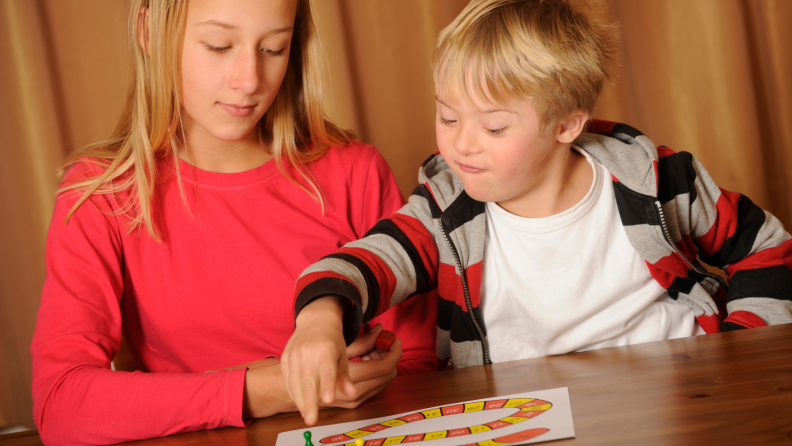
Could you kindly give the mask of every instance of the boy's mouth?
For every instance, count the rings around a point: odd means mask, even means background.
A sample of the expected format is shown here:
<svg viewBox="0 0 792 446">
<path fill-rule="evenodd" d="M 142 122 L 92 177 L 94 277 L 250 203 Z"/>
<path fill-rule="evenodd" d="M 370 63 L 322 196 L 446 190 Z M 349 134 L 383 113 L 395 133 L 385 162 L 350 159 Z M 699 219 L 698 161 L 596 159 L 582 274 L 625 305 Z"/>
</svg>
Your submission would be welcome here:
<svg viewBox="0 0 792 446">
<path fill-rule="evenodd" d="M 458 167 L 464 172 L 471 173 L 480 173 L 484 171 L 486 169 L 475 167 L 457 162 Z"/>
</svg>

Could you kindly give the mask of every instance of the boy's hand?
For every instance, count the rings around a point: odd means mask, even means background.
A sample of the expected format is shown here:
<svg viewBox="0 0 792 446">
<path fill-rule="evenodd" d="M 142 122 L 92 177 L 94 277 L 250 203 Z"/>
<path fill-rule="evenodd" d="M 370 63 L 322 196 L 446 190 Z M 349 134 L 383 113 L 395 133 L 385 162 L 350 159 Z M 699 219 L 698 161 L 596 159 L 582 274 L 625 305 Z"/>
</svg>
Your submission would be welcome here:
<svg viewBox="0 0 792 446">
<path fill-rule="evenodd" d="M 320 401 L 327 405 L 333 402 L 337 390 L 343 394 L 354 394 L 354 387 L 349 376 L 346 342 L 343 337 L 342 322 L 343 311 L 340 297 L 328 296 L 316 300 L 304 307 L 296 319 L 296 327 L 294 333 L 288 342 L 281 357 L 281 365 L 284 383 L 288 393 L 307 424 L 312 425 L 316 423 Z"/>
<path fill-rule="evenodd" d="M 305 306 L 296 319 L 296 327 L 294 333 L 288 342 L 281 357 L 281 365 L 284 384 L 290 397 L 308 425 L 315 425 L 318 415 L 319 400 L 328 405 L 335 401 L 336 389 L 343 394 L 354 395 L 354 387 L 349 377 L 347 349 L 342 333 L 342 320 L 343 312 L 340 297 L 328 296 L 316 300 Z"/>
<path fill-rule="evenodd" d="M 269 416 L 283 412 L 295 411 L 296 406 L 287 393 L 280 363 L 276 358 L 269 358 L 240 366 L 249 368 L 245 380 L 245 391 L 243 399 L 243 416 L 245 420 Z M 381 356 L 368 361 L 354 361 L 349 363 L 349 374 L 355 390 L 352 394 L 342 394 L 337 391 L 333 402 L 329 405 L 320 402 L 319 408 L 338 407 L 351 409 L 356 407 L 371 396 L 385 388 L 396 375 L 396 366 L 401 356 L 401 345 L 397 341 L 387 353 L 376 352 Z M 353 358 L 372 346 L 379 329 L 359 338 L 347 348 L 347 358 Z"/>
<path fill-rule="evenodd" d="M 381 330 L 381 325 L 358 339 L 347 348 L 342 333 L 342 309 L 339 297 L 330 296 L 318 299 L 305 307 L 297 318 L 295 332 L 287 344 L 281 359 L 281 365 L 284 385 L 307 425 L 313 425 L 317 422 L 319 408 L 328 406 L 353 408 L 388 385 L 396 375 L 396 366 L 401 356 L 401 346 L 397 343 L 392 347 L 391 351 L 372 360 L 349 363 L 348 359 L 372 353 L 377 336 Z"/>
</svg>

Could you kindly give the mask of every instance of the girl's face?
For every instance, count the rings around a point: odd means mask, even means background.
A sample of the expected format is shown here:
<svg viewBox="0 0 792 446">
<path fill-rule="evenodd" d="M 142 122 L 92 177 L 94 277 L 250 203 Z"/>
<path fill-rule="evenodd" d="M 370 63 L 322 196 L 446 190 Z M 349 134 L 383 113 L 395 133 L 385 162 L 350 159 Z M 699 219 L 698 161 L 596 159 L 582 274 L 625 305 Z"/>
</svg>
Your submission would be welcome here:
<svg viewBox="0 0 792 446">
<path fill-rule="evenodd" d="M 252 131 L 274 100 L 287 69 L 296 11 L 297 0 L 190 0 L 186 22 L 182 59 L 182 108 L 184 129 L 191 143 L 208 140 L 235 141 L 258 136 Z"/>
</svg>

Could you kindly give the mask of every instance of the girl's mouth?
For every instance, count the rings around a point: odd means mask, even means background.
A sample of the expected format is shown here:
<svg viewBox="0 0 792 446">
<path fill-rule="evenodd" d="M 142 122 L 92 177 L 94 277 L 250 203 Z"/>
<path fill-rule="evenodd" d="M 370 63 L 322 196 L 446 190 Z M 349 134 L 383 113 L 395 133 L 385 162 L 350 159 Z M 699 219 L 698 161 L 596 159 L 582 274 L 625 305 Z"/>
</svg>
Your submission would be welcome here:
<svg viewBox="0 0 792 446">
<path fill-rule="evenodd" d="M 245 106 L 241 106 L 229 104 L 218 102 L 219 105 L 227 112 L 231 115 L 235 117 L 244 117 L 249 116 L 253 111 L 256 105 Z"/>
</svg>

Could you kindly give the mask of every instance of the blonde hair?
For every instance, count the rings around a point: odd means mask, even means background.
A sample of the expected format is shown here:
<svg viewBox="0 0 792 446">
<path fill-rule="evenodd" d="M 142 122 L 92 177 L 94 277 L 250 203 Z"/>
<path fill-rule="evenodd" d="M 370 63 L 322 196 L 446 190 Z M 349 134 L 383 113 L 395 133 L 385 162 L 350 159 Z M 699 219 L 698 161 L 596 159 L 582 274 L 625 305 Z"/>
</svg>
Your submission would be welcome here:
<svg viewBox="0 0 792 446">
<path fill-rule="evenodd" d="M 188 0 L 132 0 L 128 23 L 128 36 L 132 67 L 126 106 L 114 132 L 109 139 L 86 146 L 69 157 L 59 169 L 61 174 L 76 164 L 86 162 L 100 166 L 102 173 L 94 177 L 74 179 L 62 185 L 57 194 L 73 190 L 82 194 L 68 214 L 65 222 L 93 194 L 110 194 L 114 200 L 119 193 L 129 193 L 129 197 L 117 212 L 130 217 L 130 230 L 144 226 L 153 238 L 160 240 L 152 215 L 152 199 L 158 179 L 157 158 L 169 155 L 173 158 L 182 199 L 186 202 L 178 166 L 178 136 L 181 130 L 180 100 L 181 72 L 180 62 Z M 320 187 L 304 165 L 322 157 L 330 146 L 345 146 L 351 142 L 352 134 L 339 128 L 326 119 L 322 107 L 322 81 L 324 66 L 324 54 L 315 29 L 310 0 L 298 0 L 297 10 L 288 65 L 283 82 L 273 102 L 258 125 L 259 135 L 269 143 L 275 161 L 282 174 L 319 202 L 324 210 L 325 203 Z M 148 8 L 150 56 L 138 43 L 138 14 L 141 8 Z M 310 187 L 308 188 L 289 176 L 284 167 L 284 162 L 289 162 Z"/>
<path fill-rule="evenodd" d="M 590 5 L 575 7 L 567 0 L 473 0 L 448 27 L 439 34 L 433 61 L 433 74 L 437 94 L 452 100 L 477 98 L 500 104 L 510 99 L 532 99 L 540 114 L 543 133 L 547 132 L 578 110 L 592 114 L 599 94 L 605 81 L 612 81 L 618 58 L 619 31 L 615 26 L 604 23 L 585 11 Z"/>
</svg>

